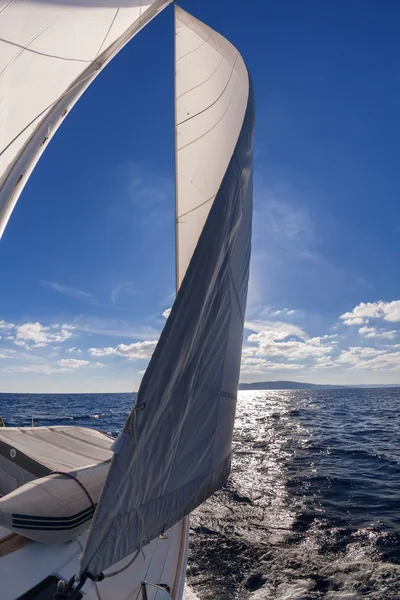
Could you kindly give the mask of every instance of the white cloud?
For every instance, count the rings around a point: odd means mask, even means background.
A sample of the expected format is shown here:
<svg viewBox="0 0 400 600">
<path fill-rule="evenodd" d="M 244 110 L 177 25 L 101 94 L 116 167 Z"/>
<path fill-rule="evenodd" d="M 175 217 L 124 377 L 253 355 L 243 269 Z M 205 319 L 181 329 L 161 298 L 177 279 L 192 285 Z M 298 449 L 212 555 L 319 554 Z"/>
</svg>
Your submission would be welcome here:
<svg viewBox="0 0 400 600">
<path fill-rule="evenodd" d="M 12 329 L 16 326 L 15 325 L 11 323 L 7 323 L 6 321 L 2 320 L 0 320 L 0 330 L 4 330 L 7 331 Z"/>
<path fill-rule="evenodd" d="M 162 314 L 162 316 L 166 318 L 166 320 L 169 316 L 171 311 L 171 308 L 169 308 L 165 310 Z"/>
<path fill-rule="evenodd" d="M 137 294 L 137 290 L 134 287 L 133 283 L 122 283 L 113 288 L 111 295 L 111 300 L 114 305 L 116 305 L 119 297 L 126 294 L 131 296 Z"/>
<path fill-rule="evenodd" d="M 322 369 L 331 368 L 335 366 L 335 362 L 333 361 L 331 356 L 321 356 L 316 359 L 316 363 L 313 367 L 313 369 Z"/>
<path fill-rule="evenodd" d="M 342 322 L 346 325 L 350 325 L 348 326 L 355 325 L 361 325 L 368 321 L 365 318 L 361 317 L 348 317 Z M 339 318 L 343 319 L 344 317 L 344 315 L 343 315 Z M 345 313 L 348 314 L 350 313 Z"/>
<path fill-rule="evenodd" d="M 398 333 L 396 330 L 391 330 L 387 331 L 378 329 L 374 327 L 363 326 L 365 327 L 360 328 L 358 332 L 361 336 L 369 338 L 381 338 L 392 339 L 396 337 Z"/>
<path fill-rule="evenodd" d="M 269 372 L 288 370 L 300 370 L 306 368 L 307 365 L 296 363 L 289 363 L 275 362 L 259 358 L 253 358 L 245 356 L 242 360 L 241 365 L 241 374 L 263 375 L 267 376 Z"/>
<path fill-rule="evenodd" d="M 82 353 L 82 350 L 76 347 L 71 347 L 67 349 L 66 348 L 66 352 L 71 353 L 75 353 L 73 352 L 80 354 Z"/>
<path fill-rule="evenodd" d="M 54 363 L 49 362 L 19 365 L 13 366 L 4 370 L 4 372 L 13 373 L 32 373 L 38 375 L 50 375 L 60 373 L 70 373 L 79 368 L 90 365 L 90 361 L 84 361 L 73 359 L 62 359 Z"/>
<path fill-rule="evenodd" d="M 391 370 L 400 370 L 400 352 L 391 352 L 386 350 L 369 347 L 351 347 L 348 349 L 342 351 L 336 362 L 340 364 L 348 364 L 353 369 L 368 369 L 372 371 Z"/>
<path fill-rule="evenodd" d="M 347 363 L 357 365 L 364 361 L 377 356 L 380 354 L 384 354 L 386 352 L 383 350 L 379 350 L 371 347 L 367 347 L 353 346 L 348 349 L 341 352 L 339 357 L 337 358 L 336 362 L 341 363 Z"/>
<path fill-rule="evenodd" d="M 361 303 L 355 307 L 352 311 L 343 314 L 339 318 L 347 325 L 360 325 L 364 323 L 368 323 L 370 319 L 381 319 L 392 322 L 400 322 L 400 300 L 394 300 L 396 301 L 387 302 L 379 301 L 371 303 Z"/>
<path fill-rule="evenodd" d="M 276 310 L 268 313 L 268 311 L 266 314 L 267 316 L 283 318 L 284 317 L 289 317 L 302 314 L 300 310 L 294 309 L 283 308 L 283 309 Z"/>
<path fill-rule="evenodd" d="M 305 331 L 301 328 L 295 325 L 278 321 L 271 321 L 254 320 L 250 321 L 245 321 L 245 329 L 255 332 L 260 332 L 267 331 L 275 334 L 281 338 L 290 335 L 298 337 L 304 339 L 308 337 Z"/>
<path fill-rule="evenodd" d="M 72 335 L 71 331 L 72 327 L 68 325 L 59 325 L 57 324 L 46 327 L 37 322 L 35 323 L 27 323 L 16 326 L 16 335 L 15 344 L 29 349 L 27 342 L 31 343 L 33 347 L 43 347 L 53 342 L 62 342 L 70 338 Z"/>
<path fill-rule="evenodd" d="M 64 368 L 73 369 L 82 367 L 86 366 L 90 364 L 90 362 L 86 360 L 81 360 L 69 358 L 67 359 L 63 359 L 59 360 L 57 364 Z"/>
<path fill-rule="evenodd" d="M 11 349 L 4 349 L 0 350 L 0 358 L 6 359 L 11 358 L 15 358 L 16 351 Z"/>
<path fill-rule="evenodd" d="M 107 347 L 103 348 L 91 348 L 89 349 L 89 353 L 93 356 L 100 356 L 115 355 L 116 353 L 116 349 L 112 347 Z"/>
<path fill-rule="evenodd" d="M 15 340 L 14 343 L 16 345 L 25 348 L 26 350 L 30 350 L 31 348 L 28 343 L 22 340 Z"/>
<path fill-rule="evenodd" d="M 133 343 L 129 345 L 121 344 L 116 347 L 116 353 L 121 356 L 124 356 L 130 359 L 149 359 L 152 355 L 158 341 L 145 341 Z"/>
<path fill-rule="evenodd" d="M 262 357 L 273 357 L 277 356 L 284 357 L 289 361 L 296 361 L 319 357 L 331 353 L 334 349 L 337 342 L 331 339 L 331 336 L 317 337 L 310 338 L 303 329 L 296 326 L 280 322 L 264 322 L 254 321 L 245 323 L 246 328 L 258 332 L 252 334 L 247 338 L 248 342 L 256 345 L 244 348 L 244 354 Z"/>
<path fill-rule="evenodd" d="M 89 300 L 93 298 L 92 294 L 89 293 L 82 290 L 54 282 L 42 281 L 43 285 L 49 287 L 55 291 L 64 295 L 78 299 L 85 300 Z"/>
<path fill-rule="evenodd" d="M 89 353 L 94 356 L 101 356 L 116 355 L 125 357 L 131 360 L 146 359 L 150 358 L 158 341 L 149 341 L 147 340 L 142 342 L 136 342 L 128 345 L 124 344 L 120 344 L 114 348 L 110 347 L 100 348 L 90 348 Z"/>
<path fill-rule="evenodd" d="M 279 321 L 267 321 L 255 320 L 245 322 L 245 329 L 253 331 L 247 338 L 248 345 L 243 348 L 241 368 L 241 374 L 268 377 L 270 372 L 291 371 L 299 371 L 318 364 L 320 368 L 330 366 L 331 362 L 330 354 L 337 349 L 337 335 L 328 335 L 317 337 L 310 337 L 304 329 L 292 324 Z"/>
<path fill-rule="evenodd" d="M 158 337 L 160 332 L 156 329 L 150 326 L 145 326 L 135 327 L 124 321 L 112 320 L 107 320 L 96 317 L 80 317 L 72 321 L 73 328 L 77 331 L 99 335 L 133 339 L 147 340 L 153 337 Z"/>
</svg>

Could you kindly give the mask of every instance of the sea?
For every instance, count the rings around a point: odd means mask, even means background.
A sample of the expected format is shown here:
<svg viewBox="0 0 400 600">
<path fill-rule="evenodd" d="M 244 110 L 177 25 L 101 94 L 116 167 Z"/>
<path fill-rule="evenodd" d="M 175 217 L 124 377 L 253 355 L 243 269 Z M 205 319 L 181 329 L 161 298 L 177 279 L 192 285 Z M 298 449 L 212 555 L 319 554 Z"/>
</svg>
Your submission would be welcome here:
<svg viewBox="0 0 400 600">
<path fill-rule="evenodd" d="M 400 388 L 367 389 L 243 391 L 239 395 L 233 445 L 233 460 L 231 477 L 225 486 L 191 515 L 190 549 L 188 562 L 186 600 L 400 600 Z M 8 426 L 37 425 L 80 425 L 96 428 L 114 436 L 118 434 L 134 400 L 133 394 L 37 395 L 0 394 L 0 414 Z"/>
</svg>

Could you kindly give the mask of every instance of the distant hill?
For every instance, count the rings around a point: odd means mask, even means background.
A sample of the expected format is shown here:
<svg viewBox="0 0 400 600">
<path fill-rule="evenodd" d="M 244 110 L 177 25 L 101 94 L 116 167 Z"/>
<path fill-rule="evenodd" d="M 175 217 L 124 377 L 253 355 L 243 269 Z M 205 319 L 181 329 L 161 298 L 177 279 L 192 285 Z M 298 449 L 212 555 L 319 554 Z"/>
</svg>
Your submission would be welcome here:
<svg viewBox="0 0 400 600">
<path fill-rule="evenodd" d="M 352 388 L 368 388 L 391 387 L 400 387 L 400 384 L 373 384 L 347 385 L 333 385 L 315 384 L 302 382 L 286 381 L 269 381 L 267 382 L 263 382 L 243 383 L 239 384 L 239 390 L 273 390 L 296 389 L 329 389 Z"/>
<path fill-rule="evenodd" d="M 339 388 L 344 386 L 324 385 L 308 383 L 289 381 L 269 381 L 267 382 L 263 382 L 243 383 L 239 384 L 239 390 L 258 390 L 301 389 L 326 389 Z"/>
</svg>

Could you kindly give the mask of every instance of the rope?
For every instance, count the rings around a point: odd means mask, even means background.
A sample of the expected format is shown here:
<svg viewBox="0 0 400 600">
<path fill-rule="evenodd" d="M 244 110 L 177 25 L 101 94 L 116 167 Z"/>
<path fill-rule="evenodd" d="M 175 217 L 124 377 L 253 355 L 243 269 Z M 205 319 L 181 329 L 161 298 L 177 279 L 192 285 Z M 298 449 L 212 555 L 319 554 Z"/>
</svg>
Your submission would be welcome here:
<svg viewBox="0 0 400 600">
<path fill-rule="evenodd" d="M 75 476 L 69 473 L 60 471 L 52 471 L 48 474 L 51 475 L 56 475 L 56 474 L 65 476 L 77 482 L 77 483 L 81 488 L 86 495 L 91 505 L 95 510 L 96 506 L 88 491 L 82 482 L 78 480 Z"/>
</svg>

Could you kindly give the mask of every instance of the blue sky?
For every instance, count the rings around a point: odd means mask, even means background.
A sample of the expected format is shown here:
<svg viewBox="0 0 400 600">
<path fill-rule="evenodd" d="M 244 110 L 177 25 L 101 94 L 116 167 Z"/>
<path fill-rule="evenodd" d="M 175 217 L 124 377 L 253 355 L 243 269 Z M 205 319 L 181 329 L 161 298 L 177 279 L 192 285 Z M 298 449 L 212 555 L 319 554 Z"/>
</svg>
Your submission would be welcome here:
<svg viewBox="0 0 400 600">
<path fill-rule="evenodd" d="M 398 271 L 400 226 L 398 155 L 400 78 L 398 27 L 400 8 L 397 3 L 351 1 L 340 3 L 253 0 L 249 13 L 238 0 L 186 0 L 183 7 L 228 37 L 241 50 L 254 79 L 257 104 L 253 252 L 242 371 L 242 381 L 285 379 L 333 383 L 400 383 L 400 287 Z M 100 75 L 70 113 L 43 156 L 22 195 L 0 243 L 0 392 L 52 392 L 127 391 L 136 390 L 174 297 L 174 281 L 172 11 L 170 6 L 131 42 Z"/>
</svg>

